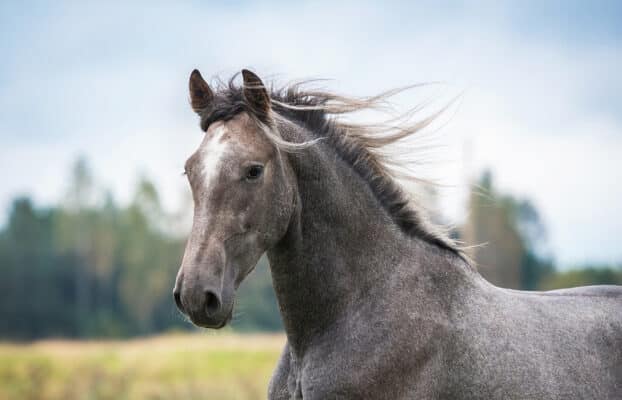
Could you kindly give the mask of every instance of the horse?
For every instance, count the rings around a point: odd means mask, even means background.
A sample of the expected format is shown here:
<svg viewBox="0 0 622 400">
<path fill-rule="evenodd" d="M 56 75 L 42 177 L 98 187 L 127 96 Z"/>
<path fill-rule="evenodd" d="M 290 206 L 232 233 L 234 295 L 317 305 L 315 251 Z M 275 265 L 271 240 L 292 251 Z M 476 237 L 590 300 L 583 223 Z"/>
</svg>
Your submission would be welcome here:
<svg viewBox="0 0 622 400">
<path fill-rule="evenodd" d="M 267 390 L 269 399 L 622 399 L 622 286 L 592 286 L 544 292 L 517 291 L 495 287 L 483 278 L 463 250 L 445 235 L 434 230 L 395 178 L 390 159 L 382 150 L 427 126 L 429 119 L 390 128 L 377 124 L 359 124 L 346 121 L 340 115 L 376 107 L 392 91 L 372 98 L 350 98 L 296 84 L 282 89 L 268 88 L 254 72 L 242 70 L 242 85 L 233 79 L 212 89 L 196 69 L 189 79 L 190 101 L 205 135 L 199 147 L 186 161 L 185 170 L 194 200 L 194 219 L 173 292 L 176 305 L 198 327 L 221 328 L 231 320 L 236 289 L 266 252 L 287 340 Z"/>
</svg>

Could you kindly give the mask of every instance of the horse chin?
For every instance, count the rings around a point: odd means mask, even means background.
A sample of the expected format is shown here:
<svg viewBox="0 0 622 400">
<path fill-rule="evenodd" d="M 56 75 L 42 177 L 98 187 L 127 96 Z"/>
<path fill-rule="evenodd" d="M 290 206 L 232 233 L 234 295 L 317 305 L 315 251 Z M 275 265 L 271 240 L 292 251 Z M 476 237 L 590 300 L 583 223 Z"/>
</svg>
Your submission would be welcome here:
<svg viewBox="0 0 622 400">
<path fill-rule="evenodd" d="M 193 324 L 199 327 L 207 329 L 216 329 L 216 330 L 224 328 L 232 319 L 233 308 L 222 318 L 217 318 L 209 317 L 206 313 L 198 318 L 191 316 L 191 320 Z"/>
<path fill-rule="evenodd" d="M 228 325 L 232 318 L 232 309 L 227 315 L 225 319 L 223 320 L 222 324 L 218 326 L 213 328 L 214 329 L 220 329 Z"/>
</svg>

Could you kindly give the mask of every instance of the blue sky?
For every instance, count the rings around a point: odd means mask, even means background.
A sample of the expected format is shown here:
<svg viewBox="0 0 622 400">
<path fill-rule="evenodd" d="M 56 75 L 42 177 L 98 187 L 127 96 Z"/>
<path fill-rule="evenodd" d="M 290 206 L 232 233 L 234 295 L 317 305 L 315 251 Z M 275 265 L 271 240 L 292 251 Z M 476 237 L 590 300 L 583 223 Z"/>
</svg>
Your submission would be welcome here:
<svg viewBox="0 0 622 400">
<path fill-rule="evenodd" d="M 68 168 L 78 155 L 88 156 L 98 177 L 122 200 L 128 199 L 138 172 L 156 180 L 168 208 L 177 208 L 186 188 L 180 173 L 186 157 L 202 138 L 187 100 L 187 77 L 196 66 L 207 76 L 228 76 L 246 66 L 280 81 L 312 77 L 332 78 L 325 86 L 355 95 L 369 95 L 388 88 L 417 82 L 444 81 L 440 99 L 464 92 L 461 101 L 439 128 L 447 149 L 434 176 L 452 187 L 442 190 L 442 206 L 449 219 L 458 223 L 464 216 L 465 181 L 487 166 L 493 169 L 501 189 L 534 200 L 549 228 L 550 246 L 563 267 L 589 261 L 622 262 L 622 177 L 622 23 L 621 2 L 377 2 L 271 2 L 260 4 L 245 2 L 152 2 L 53 2 L 0 4 L 0 164 L 3 185 L 0 189 L 0 206 L 5 214 L 15 194 L 31 193 L 41 205 L 59 200 L 66 189 Z M 421 100 L 421 92 L 400 96 L 398 103 L 406 108 Z"/>
</svg>

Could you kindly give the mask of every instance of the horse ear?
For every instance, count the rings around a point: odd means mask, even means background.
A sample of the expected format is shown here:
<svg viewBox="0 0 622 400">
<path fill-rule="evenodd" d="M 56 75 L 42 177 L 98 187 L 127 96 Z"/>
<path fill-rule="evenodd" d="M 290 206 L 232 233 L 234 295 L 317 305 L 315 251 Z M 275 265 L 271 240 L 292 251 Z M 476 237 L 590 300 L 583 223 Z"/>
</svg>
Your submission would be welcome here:
<svg viewBox="0 0 622 400">
<path fill-rule="evenodd" d="M 189 86 L 191 105 L 195 112 L 200 113 L 210 107 L 213 101 L 214 96 L 212 91 L 197 69 L 196 69 L 191 72 L 189 82 Z"/>
<path fill-rule="evenodd" d="M 270 98 L 264 85 L 260 78 L 254 73 L 248 70 L 244 69 L 242 71 L 244 87 L 243 93 L 246 100 L 253 109 L 261 115 L 267 116 L 270 110 Z"/>
</svg>

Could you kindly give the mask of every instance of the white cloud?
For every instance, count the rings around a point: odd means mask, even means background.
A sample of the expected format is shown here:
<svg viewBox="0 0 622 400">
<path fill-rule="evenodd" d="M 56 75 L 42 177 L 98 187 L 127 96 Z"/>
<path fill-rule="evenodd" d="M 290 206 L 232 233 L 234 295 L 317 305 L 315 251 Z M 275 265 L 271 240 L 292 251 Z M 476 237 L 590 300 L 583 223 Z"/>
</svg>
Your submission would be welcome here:
<svg viewBox="0 0 622 400">
<path fill-rule="evenodd" d="M 568 265 L 586 260 L 621 261 L 622 251 L 614 239 L 622 235 L 622 191 L 613 184 L 621 178 L 622 116 L 601 110 L 589 101 L 620 95 L 622 55 L 608 44 L 570 46 L 532 36 L 527 38 L 509 28 L 512 13 L 500 6 L 478 15 L 432 7 L 384 6 L 356 3 L 322 2 L 304 5 L 285 4 L 275 7 L 256 5 L 235 9 L 201 6 L 108 8 L 82 7 L 28 28 L 40 30 L 15 46 L 13 68 L 9 69 L 10 83 L 0 91 L 1 140 L 0 161 L 4 172 L 0 203 L 5 205 L 16 192 L 30 191 L 42 202 L 53 202 L 63 192 L 71 160 L 81 153 L 90 158 L 96 171 L 121 199 L 128 199 L 138 169 L 157 181 L 167 206 L 176 207 L 185 184 L 179 176 L 184 161 L 202 137 L 187 103 L 187 76 L 197 66 L 207 76 L 218 74 L 225 78 L 242 67 L 253 67 L 261 74 L 276 74 L 280 80 L 310 77 L 335 78 L 326 85 L 342 92 L 364 95 L 415 82 L 443 80 L 449 84 L 441 89 L 444 98 L 468 89 L 459 107 L 442 130 L 448 149 L 444 157 L 456 160 L 439 170 L 444 182 L 458 186 L 446 191 L 448 214 L 458 220 L 464 195 L 463 145 L 469 142 L 472 153 L 467 164 L 473 174 L 486 165 L 492 168 L 502 189 L 534 199 L 548 222 L 553 249 L 561 262 Z M 409 107 L 426 95 L 417 92 L 399 97 L 400 106 Z M 30 136 L 18 131 L 21 125 L 42 130 Z M 30 117 L 31 121 L 11 120 L 13 112 Z M 35 62 L 44 54 L 47 65 Z M 32 107 L 35 92 L 39 101 Z"/>
</svg>

